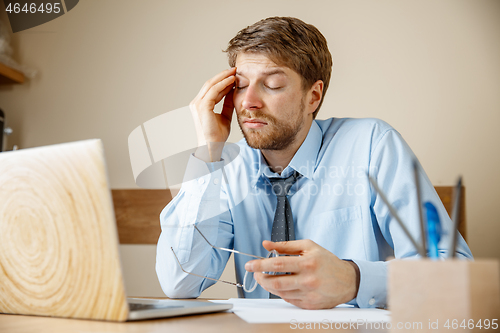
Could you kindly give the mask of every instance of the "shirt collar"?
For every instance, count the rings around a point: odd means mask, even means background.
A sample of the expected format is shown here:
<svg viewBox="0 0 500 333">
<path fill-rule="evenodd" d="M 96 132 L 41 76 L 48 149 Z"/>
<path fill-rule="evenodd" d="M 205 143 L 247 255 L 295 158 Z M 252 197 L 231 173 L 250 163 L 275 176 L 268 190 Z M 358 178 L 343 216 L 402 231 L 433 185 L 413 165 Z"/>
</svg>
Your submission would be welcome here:
<svg viewBox="0 0 500 333">
<path fill-rule="evenodd" d="M 312 180 L 316 166 L 317 158 L 322 142 L 322 131 L 314 119 L 307 135 L 306 138 L 295 154 L 288 166 L 284 169 L 280 177 L 286 178 L 286 177 L 290 176 L 293 171 L 297 171 L 303 176 Z M 261 178 L 262 175 L 269 177 L 276 177 L 278 175 L 270 170 L 260 150 L 258 150 L 258 163 L 259 167 L 251 185 L 253 188 Z"/>
<path fill-rule="evenodd" d="M 290 167 L 297 171 L 302 175 L 311 180 L 313 179 L 313 175 L 316 168 L 317 161 L 317 157 L 321 146 L 323 137 L 322 132 L 318 124 L 313 120 L 307 136 L 306 138 L 294 156 L 289 164 Z"/>
</svg>

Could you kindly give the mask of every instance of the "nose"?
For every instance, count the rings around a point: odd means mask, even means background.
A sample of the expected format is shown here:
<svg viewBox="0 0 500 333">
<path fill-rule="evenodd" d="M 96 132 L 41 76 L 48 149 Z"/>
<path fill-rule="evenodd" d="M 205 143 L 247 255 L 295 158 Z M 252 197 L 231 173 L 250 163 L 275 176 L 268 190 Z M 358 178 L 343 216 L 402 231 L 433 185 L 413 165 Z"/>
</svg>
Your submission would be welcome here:
<svg viewBox="0 0 500 333">
<path fill-rule="evenodd" d="M 259 109 L 263 107 L 263 103 L 258 88 L 252 85 L 249 85 L 244 92 L 243 100 L 242 103 L 242 107 L 245 109 L 250 111 Z"/>
</svg>

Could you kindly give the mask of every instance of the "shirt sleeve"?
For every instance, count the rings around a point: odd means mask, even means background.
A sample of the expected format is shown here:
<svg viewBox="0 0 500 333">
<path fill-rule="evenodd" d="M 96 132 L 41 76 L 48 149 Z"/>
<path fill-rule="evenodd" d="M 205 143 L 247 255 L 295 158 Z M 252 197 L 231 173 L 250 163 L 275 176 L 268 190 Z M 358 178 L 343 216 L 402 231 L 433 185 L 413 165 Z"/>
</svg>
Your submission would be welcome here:
<svg viewBox="0 0 500 333">
<path fill-rule="evenodd" d="M 218 279 L 222 273 L 229 257 L 230 253 L 226 251 L 218 251 L 212 248 L 192 226 L 197 226 L 210 243 L 216 246 L 227 248 L 233 248 L 233 225 L 224 190 L 222 188 L 223 179 L 224 161 L 207 163 L 191 155 L 189 159 L 182 186 L 178 194 L 163 210 L 160 215 L 161 233 L 157 246 L 156 269 L 160 284 L 165 294 L 171 298 L 194 298 L 199 296 L 203 290 L 215 283 L 215 281 L 185 273 L 178 264 L 172 251 L 173 250 L 184 270 L 202 276 Z"/>
<path fill-rule="evenodd" d="M 383 133 L 378 141 L 374 142 L 369 169 L 369 173 L 375 180 L 395 209 L 412 236 L 421 244 L 422 240 L 413 167 L 414 154 L 398 132 L 391 128 Z M 359 260 L 352 260 L 358 265 L 360 272 L 360 284 L 357 297 L 349 303 L 364 308 L 379 307 L 384 309 L 387 305 L 387 273 L 389 262 L 374 262 Z M 419 254 L 399 225 L 391 215 L 387 207 L 374 189 L 370 186 L 371 196 L 371 202 L 370 206 L 377 223 L 385 239 L 394 250 L 394 258 L 401 259 L 418 258 Z M 449 238 L 452 234 L 453 224 L 433 186 L 424 171 L 419 166 L 419 177 L 422 195 L 422 202 L 430 201 L 437 207 L 443 233 L 438 248 L 441 259 L 447 257 Z M 473 259 L 472 254 L 462 236 L 460 234 L 456 251 L 458 259 Z"/>
</svg>

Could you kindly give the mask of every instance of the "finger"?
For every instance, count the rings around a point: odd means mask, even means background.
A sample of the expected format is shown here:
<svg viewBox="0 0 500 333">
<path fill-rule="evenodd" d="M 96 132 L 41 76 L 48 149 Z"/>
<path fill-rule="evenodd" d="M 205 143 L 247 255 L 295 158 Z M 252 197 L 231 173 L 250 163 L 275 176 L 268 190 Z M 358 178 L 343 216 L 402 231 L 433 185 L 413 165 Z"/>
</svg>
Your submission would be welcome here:
<svg viewBox="0 0 500 333">
<path fill-rule="evenodd" d="M 299 265 L 300 257 L 295 257 L 282 256 L 278 257 L 264 259 L 252 260 L 246 263 L 245 269 L 250 272 L 290 272 L 294 273 L 300 271 Z"/>
<path fill-rule="evenodd" d="M 232 67 L 234 68 L 227 69 L 219 73 L 212 78 L 205 82 L 205 83 L 202 87 L 197 96 L 200 99 L 204 97 L 207 92 L 213 85 L 227 77 L 231 75 L 235 75 L 236 71 L 236 67 Z"/>
<path fill-rule="evenodd" d="M 234 88 L 234 81 L 233 83 L 229 85 L 220 92 L 219 93 L 215 99 L 217 102 L 217 103 L 223 99 L 221 98 L 223 98 L 234 91 L 233 86 Z M 223 102 L 226 103 L 226 102 L 227 101 Z M 232 97 L 231 98 L 232 100 Z"/>
<path fill-rule="evenodd" d="M 312 241 L 308 239 L 300 240 L 280 242 L 273 242 L 265 240 L 262 244 L 264 248 L 269 251 L 275 250 L 279 253 L 282 254 L 299 255 L 306 251 L 307 251 L 318 245 Z"/>
<path fill-rule="evenodd" d="M 235 76 L 230 76 L 212 86 L 208 91 L 203 98 L 203 102 L 211 104 L 213 103 L 217 104 L 222 98 L 222 97 L 228 93 L 234 83 L 235 79 Z M 224 94 L 224 90 L 228 90 L 225 92 Z"/>
<path fill-rule="evenodd" d="M 234 104 L 233 99 L 234 89 L 231 89 L 224 99 L 224 102 L 222 110 L 221 115 L 229 120 L 229 123 L 232 119 L 232 117 L 234 109 Z"/>
<path fill-rule="evenodd" d="M 234 76 L 236 72 L 236 67 L 232 67 L 234 68 L 227 69 L 219 73 L 212 78 L 205 82 L 205 83 L 201 89 L 197 96 L 197 98 L 202 99 L 213 85 L 214 85 L 226 78 L 230 76 Z"/>
<path fill-rule="evenodd" d="M 293 275 L 270 275 L 262 273 L 254 273 L 254 278 L 264 289 L 277 295 L 282 292 L 288 291 L 292 291 L 294 290 L 298 292 L 297 276 Z"/>
</svg>

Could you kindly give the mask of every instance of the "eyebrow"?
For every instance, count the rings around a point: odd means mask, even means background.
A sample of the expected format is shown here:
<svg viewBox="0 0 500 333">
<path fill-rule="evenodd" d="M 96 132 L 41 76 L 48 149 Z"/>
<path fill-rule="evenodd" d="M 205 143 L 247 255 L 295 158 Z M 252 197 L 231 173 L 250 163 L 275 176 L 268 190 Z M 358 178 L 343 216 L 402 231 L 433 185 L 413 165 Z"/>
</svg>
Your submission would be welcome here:
<svg viewBox="0 0 500 333">
<path fill-rule="evenodd" d="M 286 73 L 281 69 L 277 68 L 275 69 L 270 69 L 272 70 L 262 72 L 261 74 L 265 76 L 268 76 L 280 74 L 286 75 Z M 237 70 L 236 75 L 237 75 L 245 77 L 246 76 L 242 73 L 238 71 Z"/>
</svg>

